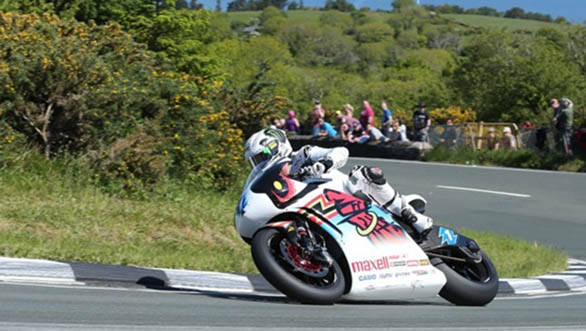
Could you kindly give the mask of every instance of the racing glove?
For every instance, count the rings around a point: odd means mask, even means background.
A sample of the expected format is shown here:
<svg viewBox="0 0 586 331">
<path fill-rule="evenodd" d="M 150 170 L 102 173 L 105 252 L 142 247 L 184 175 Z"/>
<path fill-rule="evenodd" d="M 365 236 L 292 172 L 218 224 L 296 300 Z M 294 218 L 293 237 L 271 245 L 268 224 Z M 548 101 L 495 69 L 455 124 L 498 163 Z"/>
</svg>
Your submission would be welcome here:
<svg viewBox="0 0 586 331">
<path fill-rule="evenodd" d="M 299 177 L 319 177 L 328 171 L 333 165 L 333 161 L 329 159 L 323 159 L 312 164 L 301 168 L 298 172 Z"/>
</svg>

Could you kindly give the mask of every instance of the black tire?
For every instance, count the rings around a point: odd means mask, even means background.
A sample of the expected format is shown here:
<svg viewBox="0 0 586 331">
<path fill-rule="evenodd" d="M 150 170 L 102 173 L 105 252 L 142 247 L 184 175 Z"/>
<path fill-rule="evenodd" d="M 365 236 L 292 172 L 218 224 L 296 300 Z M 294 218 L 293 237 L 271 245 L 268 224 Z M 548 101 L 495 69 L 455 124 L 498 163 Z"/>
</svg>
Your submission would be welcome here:
<svg viewBox="0 0 586 331">
<path fill-rule="evenodd" d="M 280 252 L 277 248 L 280 241 L 284 239 L 284 234 L 276 229 L 270 228 L 265 228 L 256 233 L 251 244 L 252 257 L 258 269 L 267 280 L 277 289 L 289 297 L 302 303 L 321 304 L 332 304 L 338 300 L 344 292 L 345 286 L 345 281 L 342 270 L 336 261 L 331 265 L 328 274 L 315 284 L 311 284 L 307 281 L 310 276 L 299 275 L 295 276 L 283 260 L 281 262 Z"/>
<path fill-rule="evenodd" d="M 482 262 L 476 264 L 472 263 L 466 264 L 449 260 L 443 260 L 434 257 L 431 261 L 434 266 L 443 272 L 447 279 L 446 283 L 440 292 L 440 296 L 454 304 L 466 306 L 484 306 L 493 300 L 497 293 L 499 284 L 498 275 L 496 269 L 486 254 L 482 251 Z"/>
</svg>

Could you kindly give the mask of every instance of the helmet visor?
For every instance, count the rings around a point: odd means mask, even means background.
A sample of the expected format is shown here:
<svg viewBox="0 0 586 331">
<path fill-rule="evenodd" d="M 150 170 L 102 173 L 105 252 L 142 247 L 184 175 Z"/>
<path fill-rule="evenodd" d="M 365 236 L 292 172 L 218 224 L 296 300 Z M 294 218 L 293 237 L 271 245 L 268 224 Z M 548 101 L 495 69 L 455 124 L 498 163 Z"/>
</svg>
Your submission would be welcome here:
<svg viewBox="0 0 586 331">
<path fill-rule="evenodd" d="M 252 167 L 256 167 L 259 164 L 265 161 L 270 159 L 275 155 L 278 153 L 278 143 L 275 141 L 271 141 L 264 147 L 262 151 L 253 156 L 249 158 L 250 164 L 251 162 Z"/>
</svg>

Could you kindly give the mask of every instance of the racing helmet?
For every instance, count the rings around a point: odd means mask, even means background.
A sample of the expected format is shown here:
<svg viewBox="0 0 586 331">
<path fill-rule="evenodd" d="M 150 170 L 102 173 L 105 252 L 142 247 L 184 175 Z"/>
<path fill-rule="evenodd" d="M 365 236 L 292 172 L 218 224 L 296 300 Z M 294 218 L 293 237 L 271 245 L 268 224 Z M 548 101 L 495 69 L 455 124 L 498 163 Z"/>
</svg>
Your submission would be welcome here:
<svg viewBox="0 0 586 331">
<path fill-rule="evenodd" d="M 268 129 L 264 129 L 253 134 L 246 142 L 244 156 L 251 164 L 253 168 L 264 161 L 269 160 L 275 157 L 286 157 L 290 155 L 292 151 L 291 145 L 284 131 L 277 129 L 270 128 Z"/>
</svg>

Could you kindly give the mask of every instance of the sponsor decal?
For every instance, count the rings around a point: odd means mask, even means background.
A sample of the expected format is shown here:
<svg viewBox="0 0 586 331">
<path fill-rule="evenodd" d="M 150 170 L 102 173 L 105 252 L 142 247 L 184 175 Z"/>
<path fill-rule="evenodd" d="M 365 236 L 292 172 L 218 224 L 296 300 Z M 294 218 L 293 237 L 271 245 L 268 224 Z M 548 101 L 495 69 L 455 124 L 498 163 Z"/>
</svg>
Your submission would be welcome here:
<svg viewBox="0 0 586 331">
<path fill-rule="evenodd" d="M 455 245 L 457 241 L 458 236 L 453 230 L 441 227 L 440 226 L 439 232 L 439 236 L 441 239 L 441 245 L 447 244 L 448 245 Z"/>
<path fill-rule="evenodd" d="M 377 279 L 377 275 L 373 274 L 368 274 L 370 275 L 363 275 L 359 276 L 359 281 L 370 281 L 375 280 Z"/>
<path fill-rule="evenodd" d="M 417 260 L 410 260 L 406 261 L 407 266 L 411 267 L 415 266 L 419 266 L 419 261 Z"/>
<path fill-rule="evenodd" d="M 366 291 L 370 291 L 375 290 L 375 286 L 373 285 L 368 285 L 365 289 Z"/>
<path fill-rule="evenodd" d="M 419 265 L 422 266 L 426 266 L 430 264 L 429 260 L 425 259 L 421 259 L 420 261 L 419 259 Z"/>
<path fill-rule="evenodd" d="M 393 263 L 394 268 L 395 267 L 399 267 L 407 265 L 406 264 L 406 262 L 404 261 L 397 261 Z"/>
<path fill-rule="evenodd" d="M 385 214 L 380 215 L 370 209 L 372 204 L 348 194 L 326 189 L 323 194 L 317 197 L 305 205 L 301 213 L 311 209 L 329 220 L 340 214 L 343 218 L 338 224 L 349 223 L 353 225 L 360 236 L 366 237 L 374 244 L 399 240 L 405 240 L 406 235 L 403 229 L 392 220 L 388 221 L 385 217 L 391 217 Z"/>
<path fill-rule="evenodd" d="M 355 261 L 351 263 L 351 268 L 354 273 L 367 272 L 375 271 L 380 270 L 386 270 L 396 265 L 391 261 L 399 257 L 396 255 L 390 255 L 377 259 L 370 259 L 359 261 Z"/>
<path fill-rule="evenodd" d="M 428 271 L 424 270 L 413 270 L 411 273 L 418 276 L 427 275 L 428 273 Z"/>
<path fill-rule="evenodd" d="M 394 277 L 398 278 L 401 277 L 409 277 L 411 275 L 410 272 L 396 272 L 394 275 Z"/>
<path fill-rule="evenodd" d="M 379 280 L 380 279 L 392 278 L 393 276 L 393 274 L 391 273 L 386 272 L 388 273 L 379 274 L 378 278 L 379 276 Z"/>
</svg>

